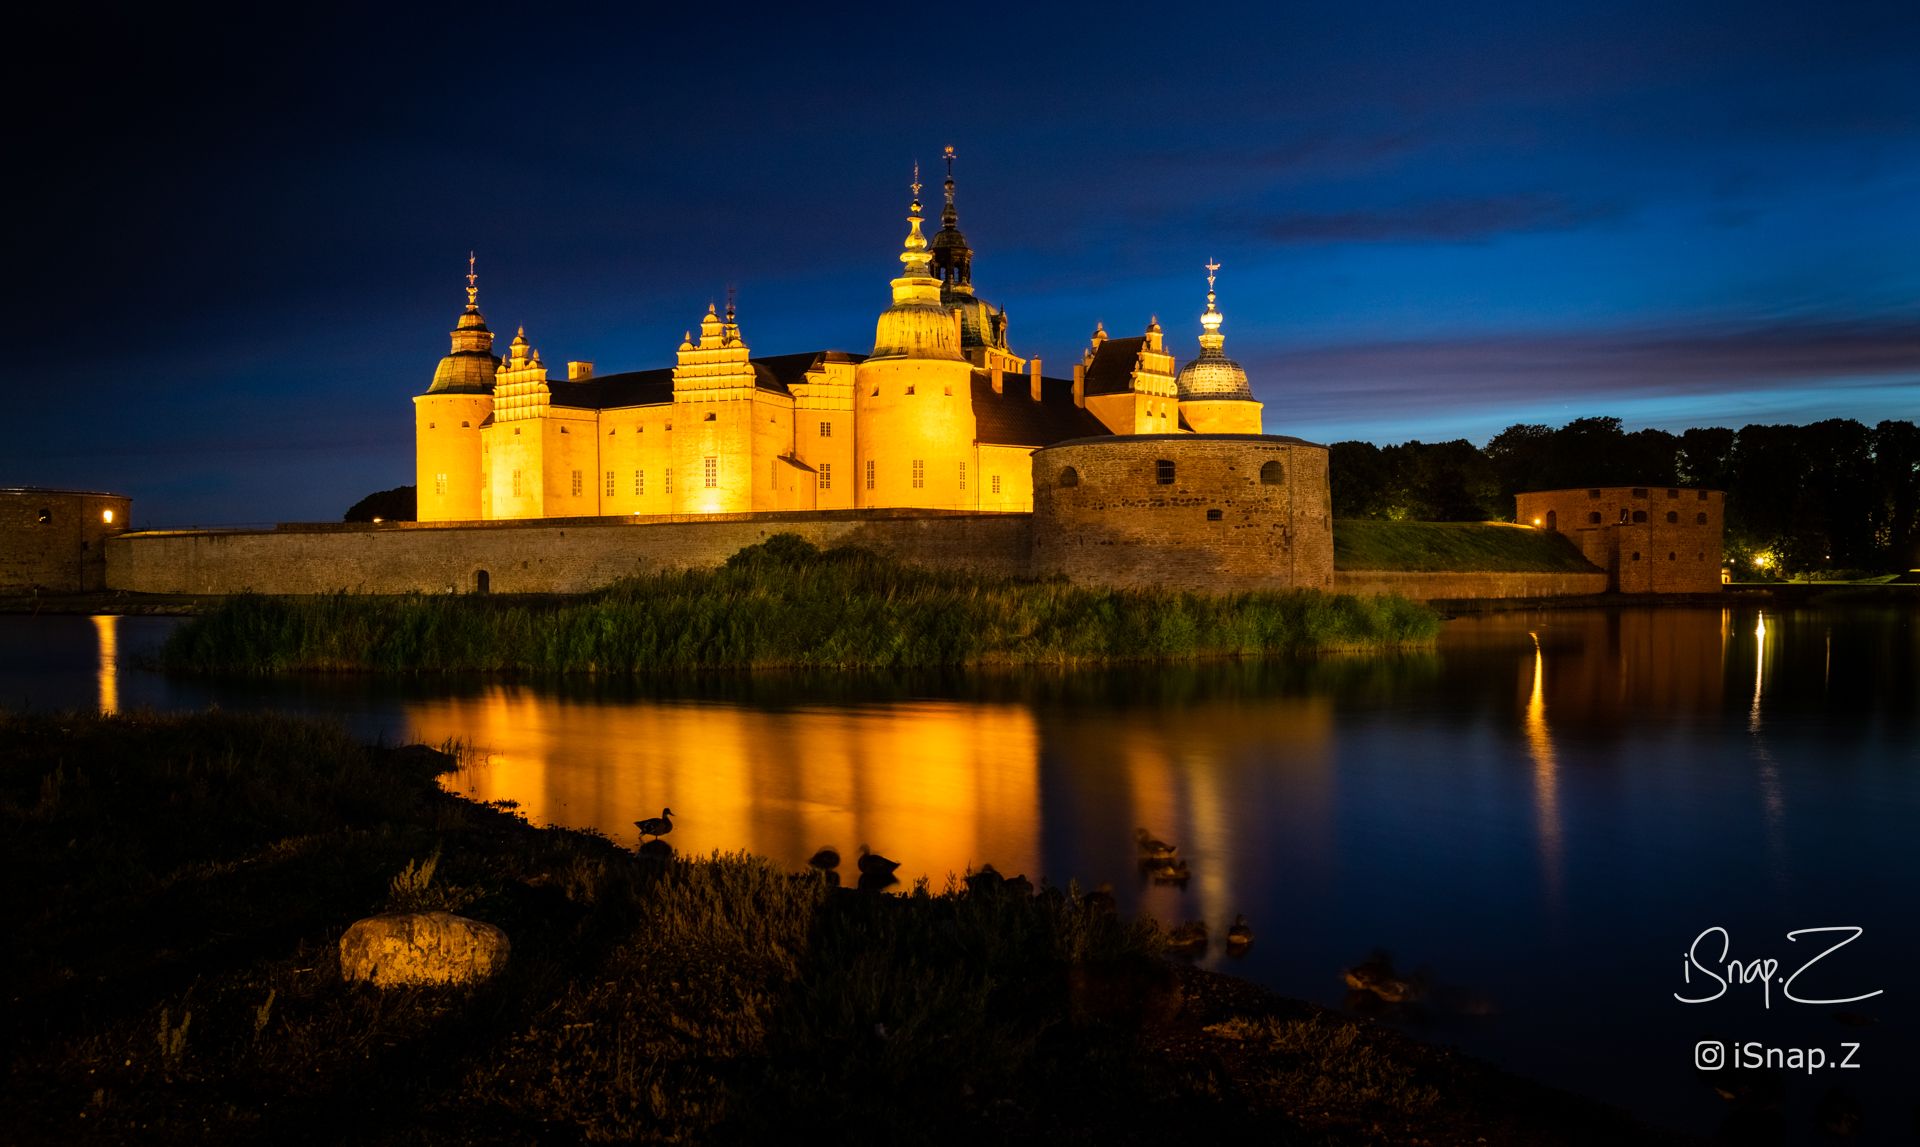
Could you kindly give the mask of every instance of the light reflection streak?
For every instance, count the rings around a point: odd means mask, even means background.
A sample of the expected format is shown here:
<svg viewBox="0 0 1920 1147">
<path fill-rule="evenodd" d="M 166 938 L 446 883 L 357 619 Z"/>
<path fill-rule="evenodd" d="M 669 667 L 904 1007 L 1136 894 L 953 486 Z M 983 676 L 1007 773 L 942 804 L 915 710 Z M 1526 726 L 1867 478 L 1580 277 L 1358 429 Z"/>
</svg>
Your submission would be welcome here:
<svg viewBox="0 0 1920 1147">
<path fill-rule="evenodd" d="M 1768 651 L 1768 630 L 1764 611 L 1760 611 L 1756 626 L 1755 681 L 1748 725 L 1754 759 L 1758 766 L 1758 777 L 1767 827 L 1766 833 L 1773 862 L 1771 866 L 1776 884 L 1784 888 L 1786 875 L 1783 869 L 1785 853 L 1784 835 L 1784 796 L 1778 764 L 1762 739 L 1762 700 Z"/>
<path fill-rule="evenodd" d="M 1563 841 L 1557 787 L 1557 764 L 1547 722 L 1544 686 L 1544 657 L 1537 632 L 1530 632 L 1535 652 L 1531 693 L 1525 715 L 1525 731 L 1533 763 L 1536 794 L 1536 822 L 1540 843 L 1543 876 L 1550 901 L 1557 904 L 1560 897 L 1560 876 Z"/>
<path fill-rule="evenodd" d="M 110 716 L 118 712 L 119 705 L 118 631 L 120 620 L 119 615 L 93 615 L 92 619 L 98 648 L 98 666 L 96 674 L 99 711 Z"/>
</svg>

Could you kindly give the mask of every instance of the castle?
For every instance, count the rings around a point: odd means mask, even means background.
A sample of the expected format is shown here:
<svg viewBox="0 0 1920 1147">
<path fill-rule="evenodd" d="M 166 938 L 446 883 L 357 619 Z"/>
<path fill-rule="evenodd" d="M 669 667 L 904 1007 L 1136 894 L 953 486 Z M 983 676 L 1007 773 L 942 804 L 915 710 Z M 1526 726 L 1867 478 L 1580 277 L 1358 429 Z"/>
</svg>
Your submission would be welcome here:
<svg viewBox="0 0 1920 1147">
<path fill-rule="evenodd" d="M 569 362 L 564 379 L 553 378 L 521 328 L 501 359 L 478 303 L 477 277 L 469 261 L 467 303 L 427 392 L 414 398 L 419 522 L 880 509 L 1029 512 L 1035 505 L 1033 453 L 1062 441 L 1146 435 L 1262 435 L 1261 410 L 1240 367 L 1225 356 L 1211 263 L 1199 355 L 1178 371 L 1157 320 L 1138 336 L 1114 339 L 1098 327 L 1070 379 L 1045 377 L 1038 358 L 1022 358 L 1009 348 L 1006 312 L 974 293 L 971 246 L 959 228 L 949 147 L 941 228 L 929 241 L 924 235 L 918 174 L 891 305 L 879 314 L 872 353 L 818 352 L 755 358 L 732 306 L 708 311 L 681 342 L 673 367 L 597 376 L 589 362 Z"/>
</svg>

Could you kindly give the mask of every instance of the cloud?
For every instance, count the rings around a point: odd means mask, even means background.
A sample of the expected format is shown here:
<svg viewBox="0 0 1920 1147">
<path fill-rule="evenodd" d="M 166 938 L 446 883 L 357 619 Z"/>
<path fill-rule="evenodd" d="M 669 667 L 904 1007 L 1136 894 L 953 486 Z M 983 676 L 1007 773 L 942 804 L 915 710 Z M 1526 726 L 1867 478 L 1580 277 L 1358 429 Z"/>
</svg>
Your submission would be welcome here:
<svg viewBox="0 0 1920 1147">
<path fill-rule="evenodd" d="M 1259 237 L 1282 244 L 1413 242 L 1480 242 L 1501 234 L 1567 230 L 1622 217 L 1626 209 L 1617 202 L 1580 203 L 1555 194 L 1517 194 L 1424 201 L 1379 209 L 1318 213 L 1301 213 L 1249 221 L 1246 227 Z"/>
</svg>

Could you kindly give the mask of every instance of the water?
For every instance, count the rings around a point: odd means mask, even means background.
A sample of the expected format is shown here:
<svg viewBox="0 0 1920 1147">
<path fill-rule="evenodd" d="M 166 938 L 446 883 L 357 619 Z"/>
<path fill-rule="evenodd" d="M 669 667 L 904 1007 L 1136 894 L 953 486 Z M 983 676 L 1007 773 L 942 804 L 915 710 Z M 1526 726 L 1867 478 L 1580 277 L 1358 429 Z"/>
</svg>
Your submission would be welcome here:
<svg viewBox="0 0 1920 1147">
<path fill-rule="evenodd" d="M 869 843 L 935 884 L 982 863 L 1055 881 L 1112 882 L 1120 901 L 1170 922 L 1205 918 L 1218 934 L 1242 911 L 1257 931 L 1251 954 L 1233 961 L 1215 945 L 1203 962 L 1331 1006 L 1346 1003 L 1339 973 L 1378 946 L 1431 980 L 1426 1004 L 1388 1017 L 1424 1035 L 1678 1127 L 1709 1131 L 1727 1110 L 1690 1063 L 1700 1039 L 1818 1048 L 1863 1066 L 1788 1077 L 1785 1120 L 1810 1136 L 1815 1102 L 1838 1084 L 1865 1102 L 1869 1140 L 1908 1141 L 1916 1115 L 1916 995 L 1904 975 L 1920 947 L 1912 834 L 1920 819 L 1920 631 L 1910 610 L 1755 608 L 1511 613 L 1450 622 L 1435 652 L 1312 663 L 900 680 L 727 679 L 700 684 L 576 685 L 171 682 L 137 666 L 175 622 L 150 618 L 0 617 L 0 704 L 262 708 L 329 714 L 387 742 L 464 740 L 486 763 L 447 782 L 478 800 L 513 799 L 536 821 L 594 828 L 632 844 L 634 819 L 675 808 L 674 846 L 686 853 L 742 848 L 799 867 L 817 846 Z M 1683 952 L 1714 925 L 1729 929 L 1732 958 L 1779 960 L 1766 1005 L 1756 984 L 1692 1007 L 1673 998 L 1712 994 L 1707 976 L 1682 979 Z M 1136 825 L 1178 844 L 1194 875 L 1185 888 L 1144 883 L 1133 861 Z M 1795 981 L 1802 999 L 1885 993 L 1847 1006 L 1793 1004 L 1778 983 L 1840 935 L 1785 936 L 1796 929 L 1847 925 L 1865 932 Z M 1724 966 L 1717 940 L 1700 946 L 1701 962 Z"/>
</svg>

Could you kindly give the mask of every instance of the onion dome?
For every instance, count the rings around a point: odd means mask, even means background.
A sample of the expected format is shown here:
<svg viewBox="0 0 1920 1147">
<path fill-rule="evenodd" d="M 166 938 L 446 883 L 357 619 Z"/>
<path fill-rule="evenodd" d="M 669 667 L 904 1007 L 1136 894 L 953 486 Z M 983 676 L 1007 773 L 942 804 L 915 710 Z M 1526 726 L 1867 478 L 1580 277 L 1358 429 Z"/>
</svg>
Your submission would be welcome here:
<svg viewBox="0 0 1920 1147">
<path fill-rule="evenodd" d="M 486 324 L 477 304 L 477 275 L 474 269 L 474 257 L 470 252 L 466 307 L 451 333 L 451 352 L 440 361 L 428 393 L 485 393 L 491 391 L 499 359 L 491 353 L 493 334 Z"/>
<path fill-rule="evenodd" d="M 1201 317 L 1203 332 L 1199 339 L 1202 349 L 1200 355 L 1182 368 L 1176 380 L 1179 400 L 1253 400 L 1245 371 L 1238 363 L 1226 357 L 1222 350 L 1224 338 L 1220 331 L 1224 316 L 1216 307 L 1215 276 L 1220 264 L 1209 262 L 1207 309 Z"/>
<path fill-rule="evenodd" d="M 876 328 L 874 358 L 902 357 L 962 360 L 958 335 L 951 313 L 942 303 L 941 282 L 930 273 L 928 243 L 921 231 L 923 221 L 919 193 L 922 187 L 916 163 L 908 233 L 900 259 L 904 267 L 903 274 L 891 281 L 893 304 L 879 316 Z"/>
</svg>

